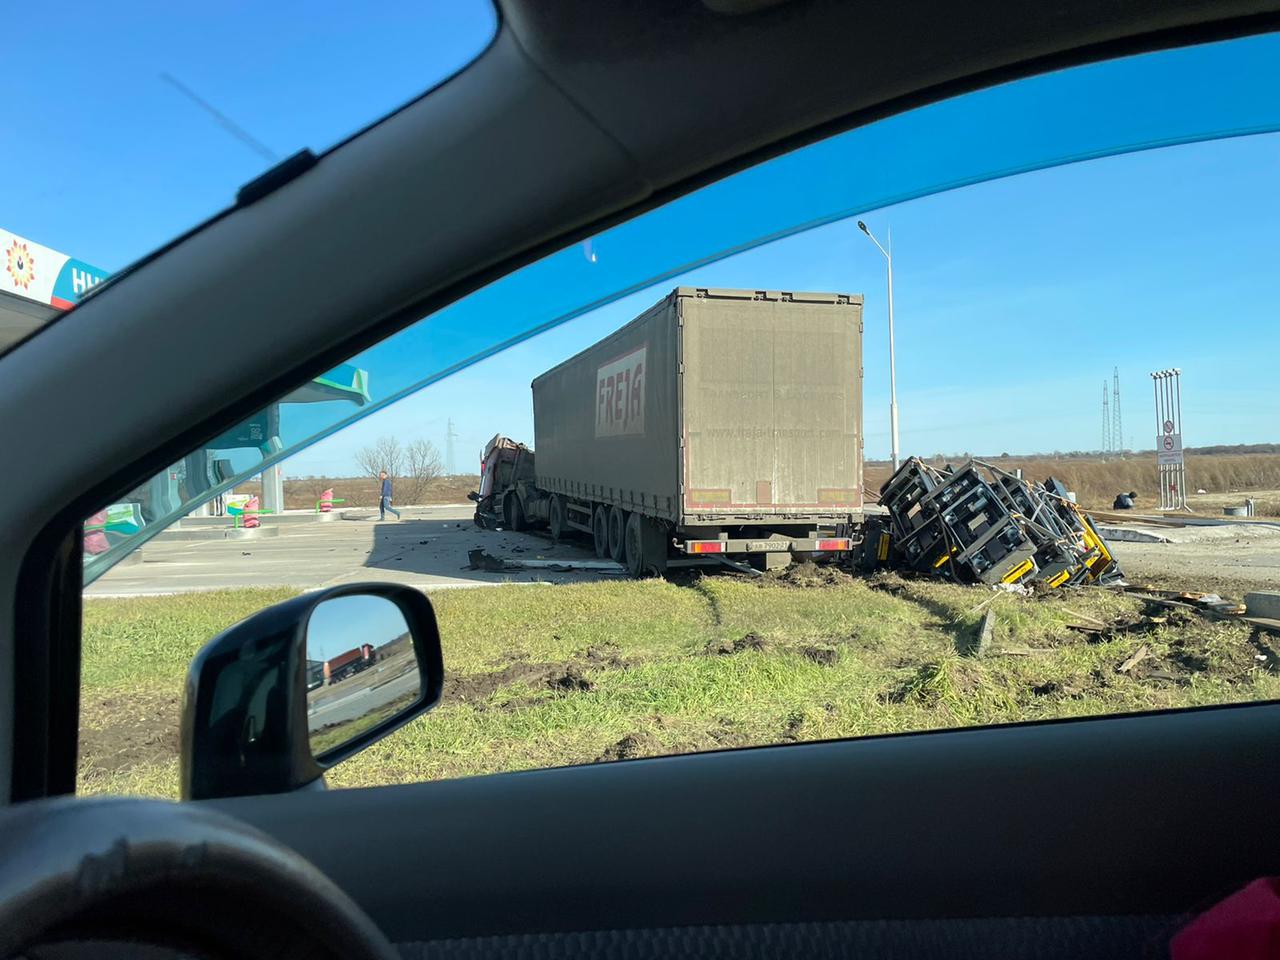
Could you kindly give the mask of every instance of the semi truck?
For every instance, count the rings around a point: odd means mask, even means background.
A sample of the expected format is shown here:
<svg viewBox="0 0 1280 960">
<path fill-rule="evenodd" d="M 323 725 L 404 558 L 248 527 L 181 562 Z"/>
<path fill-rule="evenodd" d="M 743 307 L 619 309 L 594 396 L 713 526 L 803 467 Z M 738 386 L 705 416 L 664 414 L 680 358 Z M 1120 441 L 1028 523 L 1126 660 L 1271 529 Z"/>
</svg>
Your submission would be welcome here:
<svg viewBox="0 0 1280 960">
<path fill-rule="evenodd" d="M 517 530 L 541 525 L 557 540 L 575 531 L 591 538 L 597 555 L 625 563 L 634 576 L 664 571 L 668 564 L 691 558 L 716 559 L 768 568 L 788 563 L 794 556 L 841 553 L 853 549 L 863 514 L 862 383 L 862 296 L 853 294 L 678 287 L 627 325 L 533 380 L 534 448 L 497 435 L 482 453 L 481 489 L 473 493 L 477 525 Z"/>
<path fill-rule="evenodd" d="M 311 692 L 323 686 L 325 681 L 325 662 L 307 659 L 306 663 L 307 679 L 307 691 Z"/>
<path fill-rule="evenodd" d="M 323 676 L 326 684 L 333 685 L 364 670 L 377 663 L 377 652 L 372 645 L 366 643 L 329 659 L 323 662 Z"/>
</svg>

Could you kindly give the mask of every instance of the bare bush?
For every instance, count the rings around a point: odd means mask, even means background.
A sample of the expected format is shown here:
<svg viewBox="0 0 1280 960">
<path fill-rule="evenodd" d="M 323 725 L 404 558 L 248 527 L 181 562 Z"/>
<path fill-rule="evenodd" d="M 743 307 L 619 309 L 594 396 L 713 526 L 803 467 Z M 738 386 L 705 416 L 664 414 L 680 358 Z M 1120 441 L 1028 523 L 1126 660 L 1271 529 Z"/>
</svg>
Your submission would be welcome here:
<svg viewBox="0 0 1280 960">
<path fill-rule="evenodd" d="M 404 503 L 419 504 L 425 501 L 431 483 L 442 475 L 442 467 L 440 455 L 432 442 L 419 438 L 409 443 L 404 451 L 404 466 L 405 470 L 402 482 L 403 491 L 399 497 Z"/>
<path fill-rule="evenodd" d="M 391 478 L 400 476 L 405 460 L 405 453 L 397 439 L 391 436 L 382 436 L 374 444 L 361 448 L 355 455 L 355 461 L 362 472 L 375 477 L 384 470 Z"/>
</svg>

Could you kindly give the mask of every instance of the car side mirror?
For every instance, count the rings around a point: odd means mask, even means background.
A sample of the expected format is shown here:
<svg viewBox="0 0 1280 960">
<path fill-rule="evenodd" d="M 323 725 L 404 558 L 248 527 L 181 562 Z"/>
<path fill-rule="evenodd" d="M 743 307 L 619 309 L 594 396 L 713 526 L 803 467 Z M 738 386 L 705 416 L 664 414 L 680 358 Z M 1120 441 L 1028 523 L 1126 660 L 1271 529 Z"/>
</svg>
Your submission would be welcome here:
<svg viewBox="0 0 1280 960">
<path fill-rule="evenodd" d="M 397 584 L 353 584 L 305 594 L 260 611 L 218 635 L 198 653 L 189 670 L 183 703 L 180 754 L 181 796 L 186 800 L 287 792 L 320 780 L 325 770 L 353 755 L 436 705 L 442 692 L 443 668 L 439 633 L 430 601 L 419 590 Z"/>
</svg>

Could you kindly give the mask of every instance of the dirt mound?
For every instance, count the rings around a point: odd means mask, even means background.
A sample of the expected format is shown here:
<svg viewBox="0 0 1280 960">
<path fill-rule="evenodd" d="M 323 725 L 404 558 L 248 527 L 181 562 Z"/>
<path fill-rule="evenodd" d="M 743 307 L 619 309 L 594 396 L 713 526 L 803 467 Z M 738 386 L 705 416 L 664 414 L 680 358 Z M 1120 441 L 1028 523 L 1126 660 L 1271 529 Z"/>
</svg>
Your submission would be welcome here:
<svg viewBox="0 0 1280 960">
<path fill-rule="evenodd" d="M 634 759 L 660 755 L 663 751 L 662 746 L 654 735 L 646 731 L 628 734 L 615 743 L 608 747 L 596 758 L 596 762 L 605 762 Z"/>
<path fill-rule="evenodd" d="M 107 773 L 118 773 L 134 767 L 169 761 L 178 755 L 180 697 L 177 693 L 146 695 L 132 692 L 95 698 L 82 704 L 82 724 L 79 736 L 79 751 L 81 757 L 91 769 Z M 110 718 L 109 722 L 95 729 L 98 718 Z"/>
<path fill-rule="evenodd" d="M 587 692 L 593 689 L 594 685 L 574 666 L 569 666 L 561 673 L 554 674 L 546 680 L 547 686 L 553 690 L 564 693 L 575 692 Z"/>
<path fill-rule="evenodd" d="M 835 648 L 812 645 L 801 647 L 799 651 L 801 655 L 812 662 L 822 666 L 832 666 L 839 660 L 839 651 Z"/>
<path fill-rule="evenodd" d="M 501 670 L 487 673 L 446 677 L 441 702 L 446 705 L 458 703 L 474 703 L 486 700 L 500 689 L 518 683 L 537 684 L 547 682 L 559 672 L 562 676 L 569 667 L 564 664 L 541 664 L 518 662 L 509 665 Z"/>
<path fill-rule="evenodd" d="M 612 643 L 593 645 L 588 647 L 581 659 L 590 667 L 600 669 L 625 669 L 628 665 L 627 661 L 622 658 L 620 648 Z"/>
<path fill-rule="evenodd" d="M 532 663 L 520 661 L 493 672 L 446 678 L 441 702 L 446 705 L 462 703 L 481 704 L 503 688 L 518 684 L 527 684 L 534 687 L 544 687 L 558 694 L 589 692 L 594 689 L 594 684 L 583 672 L 579 665 L 571 662 L 551 663 Z M 536 696 L 513 700 L 503 705 L 504 710 L 535 705 L 540 700 Z"/>
<path fill-rule="evenodd" d="M 768 644 L 757 634 L 749 632 L 737 640 L 728 639 L 709 642 L 704 650 L 707 655 L 730 655 L 749 650 L 762 651 L 768 649 Z"/>
<path fill-rule="evenodd" d="M 792 586 L 809 588 L 817 586 L 842 586 L 853 582 L 855 578 L 844 570 L 832 564 L 817 564 L 812 561 L 802 561 L 783 568 L 775 574 L 769 574 L 763 582 L 778 583 Z"/>
</svg>

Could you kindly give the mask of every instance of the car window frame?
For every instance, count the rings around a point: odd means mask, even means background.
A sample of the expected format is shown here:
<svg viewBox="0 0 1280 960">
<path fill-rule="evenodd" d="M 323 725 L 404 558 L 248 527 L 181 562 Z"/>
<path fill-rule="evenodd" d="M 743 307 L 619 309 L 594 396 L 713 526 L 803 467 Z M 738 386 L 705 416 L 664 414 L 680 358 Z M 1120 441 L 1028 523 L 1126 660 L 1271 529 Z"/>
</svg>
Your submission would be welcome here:
<svg viewBox="0 0 1280 960">
<path fill-rule="evenodd" d="M 34 538 L 21 561 L 15 610 L 15 675 L 25 679 L 16 689 L 12 718 L 15 737 L 10 794 L 13 800 L 75 792 L 75 749 L 79 718 L 80 605 L 82 524 L 89 504 L 106 502 L 131 488 L 119 476 L 143 477 L 173 461 L 175 450 L 188 449 L 230 428 L 282 391 L 279 385 L 303 383 L 410 324 L 509 273 L 703 186 L 782 154 L 918 106 L 1004 82 L 1123 55 L 1184 46 L 1272 30 L 1276 20 L 1268 17 L 1132 38 L 1031 61 L 916 93 L 805 131 L 743 155 L 649 195 L 646 199 L 550 238 L 470 274 L 364 328 L 350 339 L 308 355 L 272 382 L 233 400 L 205 421 L 155 445 L 152 451 L 99 484 L 76 495 Z M 127 274 L 131 277 L 156 258 L 240 208 L 230 208 L 142 260 Z M 97 297 L 115 293 L 114 285 L 106 285 Z M 478 59 L 442 85 L 474 68 Z M 494 43 L 503 31 L 500 21 Z"/>
</svg>

